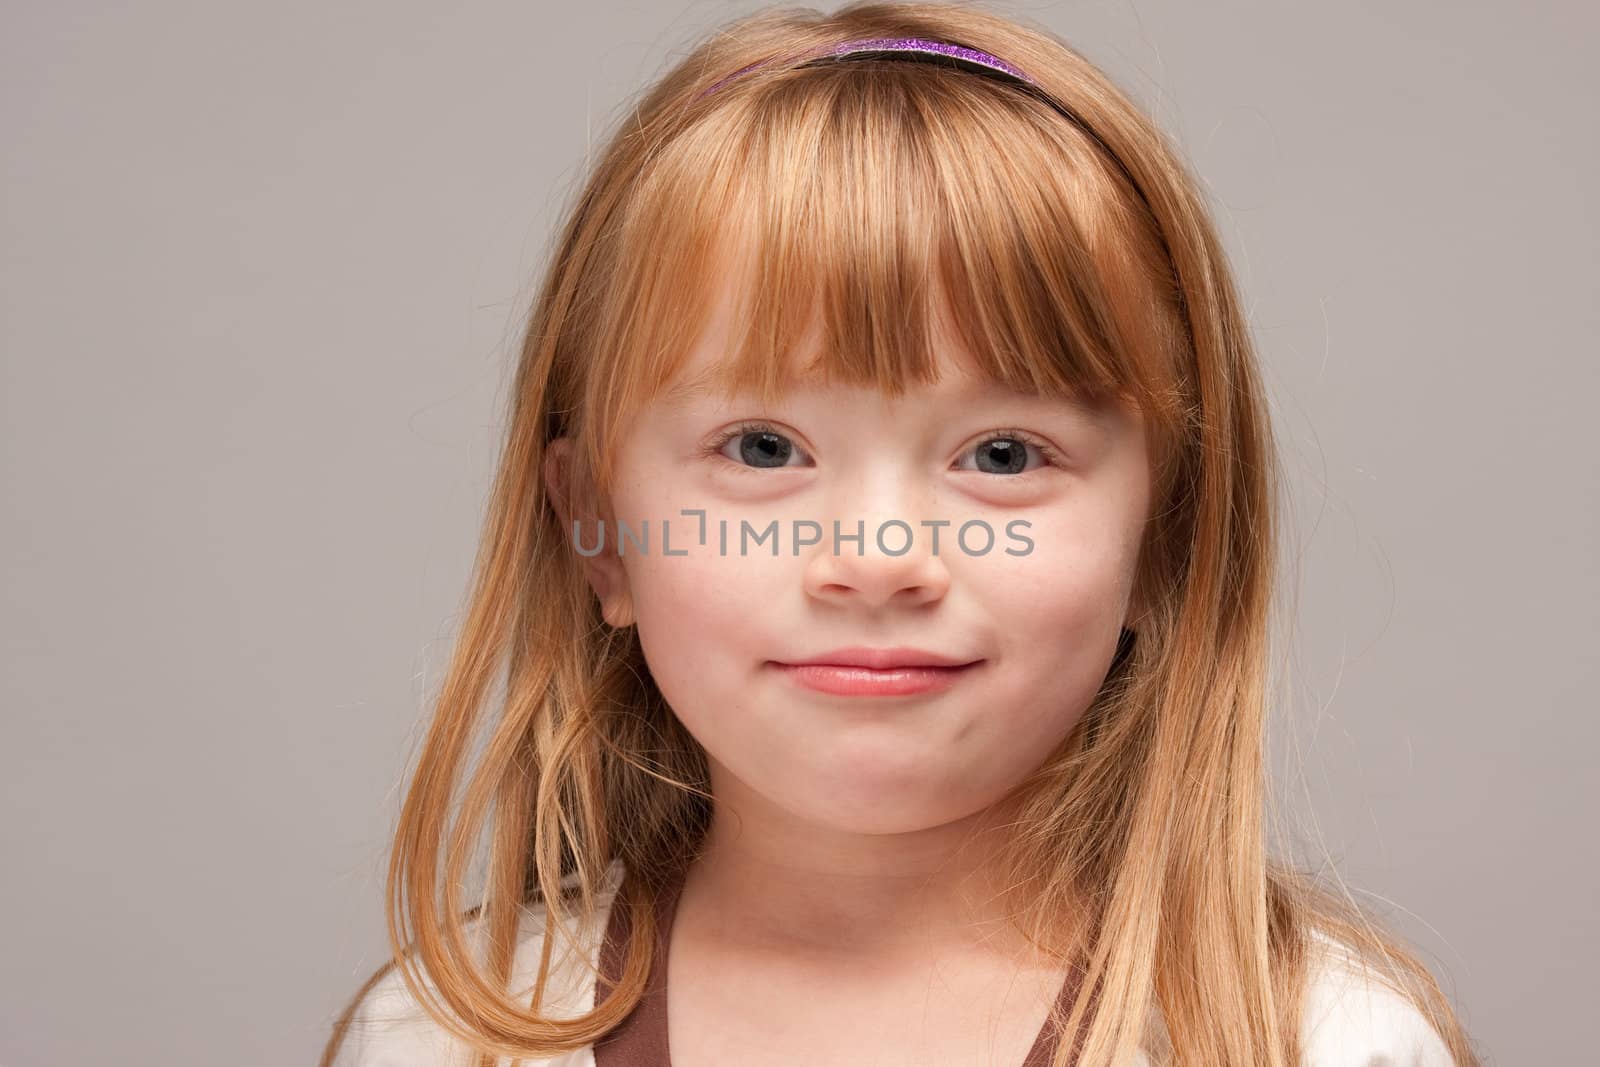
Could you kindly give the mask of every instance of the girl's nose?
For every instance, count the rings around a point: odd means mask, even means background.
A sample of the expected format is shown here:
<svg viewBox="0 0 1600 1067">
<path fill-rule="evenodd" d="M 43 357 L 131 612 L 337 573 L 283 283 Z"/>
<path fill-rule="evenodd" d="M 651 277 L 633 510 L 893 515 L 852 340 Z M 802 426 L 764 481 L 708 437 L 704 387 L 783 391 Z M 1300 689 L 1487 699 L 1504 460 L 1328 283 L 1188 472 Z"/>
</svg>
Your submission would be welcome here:
<svg viewBox="0 0 1600 1067">
<path fill-rule="evenodd" d="M 941 536 L 936 556 L 932 544 L 933 529 L 908 520 L 870 519 L 850 522 L 840 519 L 837 546 L 832 523 L 826 524 L 821 542 L 813 547 L 804 572 L 806 592 L 820 600 L 871 607 L 895 604 L 914 606 L 937 601 L 947 593 L 951 579 L 943 556 L 948 550 L 948 536 Z"/>
</svg>

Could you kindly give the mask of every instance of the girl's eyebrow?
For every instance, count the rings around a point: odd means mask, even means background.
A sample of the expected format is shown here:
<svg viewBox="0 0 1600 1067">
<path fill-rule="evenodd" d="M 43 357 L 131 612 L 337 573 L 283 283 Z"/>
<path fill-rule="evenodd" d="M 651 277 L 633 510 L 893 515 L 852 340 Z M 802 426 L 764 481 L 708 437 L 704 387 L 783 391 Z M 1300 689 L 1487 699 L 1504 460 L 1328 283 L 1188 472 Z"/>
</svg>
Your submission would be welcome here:
<svg viewBox="0 0 1600 1067">
<path fill-rule="evenodd" d="M 711 392 L 711 374 L 703 372 L 689 378 L 678 381 L 664 391 L 661 396 L 662 401 L 669 406 L 680 406 L 696 400 L 707 398 Z"/>
<path fill-rule="evenodd" d="M 1037 403 L 1051 405 L 1063 405 L 1075 411 L 1088 415 L 1095 414 L 1096 406 L 1081 396 L 1070 394 L 1051 396 L 1019 389 L 994 381 L 977 381 L 969 384 L 953 397 L 957 402 L 969 403 L 993 399 L 999 402 Z"/>
<path fill-rule="evenodd" d="M 1057 397 L 1049 397 L 1013 388 L 997 381 L 969 379 L 964 380 L 947 401 L 952 407 L 961 408 L 984 402 L 1064 405 L 1073 415 L 1097 422 L 1104 414 L 1100 407 L 1081 397 L 1069 394 Z M 672 409 L 679 409 L 697 401 L 719 396 L 722 392 L 715 387 L 715 373 L 711 370 L 704 370 L 676 381 L 661 394 L 662 402 Z M 736 394 L 730 399 L 737 400 L 741 394 Z"/>
</svg>

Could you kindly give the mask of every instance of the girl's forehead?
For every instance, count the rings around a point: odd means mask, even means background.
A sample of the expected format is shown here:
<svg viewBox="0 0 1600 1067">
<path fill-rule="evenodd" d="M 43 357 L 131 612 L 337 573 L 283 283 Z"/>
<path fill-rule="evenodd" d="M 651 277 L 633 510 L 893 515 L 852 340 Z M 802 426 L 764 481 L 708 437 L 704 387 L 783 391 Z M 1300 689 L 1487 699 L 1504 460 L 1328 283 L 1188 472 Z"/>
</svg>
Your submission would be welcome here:
<svg viewBox="0 0 1600 1067">
<path fill-rule="evenodd" d="M 773 398 L 774 402 L 792 401 L 809 409 L 825 409 L 837 403 L 851 403 L 875 393 L 883 402 L 885 410 L 942 420 L 969 411 L 1001 404 L 1020 415 L 1066 414 L 1099 427 L 1122 416 L 1138 419 L 1136 407 L 1109 397 L 1098 399 L 1076 396 L 1045 396 L 1035 391 L 1023 391 L 1010 384 L 985 375 L 957 357 L 941 358 L 937 366 L 938 376 L 932 383 L 909 383 L 898 397 L 869 382 L 850 382 L 832 379 L 818 371 L 799 372 L 785 378 Z M 709 362 L 677 374 L 656 396 L 666 418 L 709 407 L 730 406 L 759 399 L 757 391 L 732 388 L 724 377 L 727 367 Z"/>
<path fill-rule="evenodd" d="M 655 371 L 653 394 L 669 398 L 733 393 L 733 384 L 767 378 L 778 394 L 836 387 L 911 389 L 923 384 L 902 373 L 886 382 L 887 366 L 874 373 L 872 365 L 883 360 L 901 367 L 929 362 L 932 375 L 940 381 L 980 375 L 979 369 L 945 319 L 953 313 L 938 297 L 931 298 L 919 341 L 923 352 L 878 353 L 874 358 L 861 351 L 831 348 L 866 343 L 861 337 L 850 343 L 829 332 L 826 314 L 830 304 L 820 279 L 781 294 L 765 293 L 767 313 L 779 312 L 780 322 L 757 322 L 761 280 L 769 275 L 757 269 L 759 244 L 741 236 L 744 231 L 730 226 L 714 240 L 709 269 L 703 275 L 692 270 L 679 271 L 679 280 L 693 295 L 679 302 L 692 317 L 672 324 L 677 338 L 687 338 L 677 355 Z M 792 265 L 791 276 L 812 273 L 803 265 Z"/>
<path fill-rule="evenodd" d="M 696 334 L 663 378 L 658 392 L 671 398 L 689 395 L 702 397 L 730 391 L 729 387 L 758 373 L 770 377 L 778 393 L 839 388 L 869 388 L 886 385 L 872 369 L 873 361 L 856 352 L 832 351 L 819 297 L 812 297 L 810 312 L 787 322 L 784 335 L 766 354 L 739 347 L 736 336 L 743 328 L 746 344 L 752 344 L 765 327 L 744 321 L 749 306 L 747 293 L 725 280 L 727 288 L 713 295 Z M 924 324 L 922 341 L 933 380 L 942 385 L 982 381 L 988 376 L 942 318 L 951 313 L 943 308 L 930 308 L 930 319 Z M 901 376 L 891 383 L 895 389 L 914 390 L 929 383 Z M 904 367 L 922 360 L 890 359 Z"/>
<path fill-rule="evenodd" d="M 675 405 L 700 400 L 730 398 L 742 395 L 743 391 L 735 387 L 737 377 L 734 362 L 700 350 L 693 354 L 667 378 L 657 394 L 659 400 Z M 829 370 L 825 363 L 813 356 L 785 358 L 775 377 L 778 395 L 823 393 L 835 390 L 869 391 L 878 387 L 870 380 L 851 380 Z M 941 351 L 935 363 L 935 379 L 930 382 L 906 382 L 906 393 L 974 393 L 1011 391 L 1005 384 L 983 374 L 973 361 L 958 354 Z"/>
<path fill-rule="evenodd" d="M 720 259 L 730 269 L 692 287 L 698 296 L 679 305 L 692 317 L 670 325 L 682 348 L 656 365 L 635 395 L 636 401 L 659 402 L 678 407 L 692 401 L 760 399 L 780 400 L 844 390 L 858 395 L 875 391 L 892 399 L 961 397 L 1049 399 L 1092 411 L 1107 399 L 1105 386 L 1073 386 L 1078 359 L 1039 366 L 1015 355 L 1004 359 L 968 347 L 986 344 L 984 337 L 959 328 L 958 311 L 939 290 L 929 293 L 921 328 L 892 330 L 888 338 L 860 328 L 846 329 L 838 323 L 860 319 L 859 309 L 833 307 L 820 291 L 800 292 L 774 309 L 782 322 L 759 323 L 747 259 L 724 251 Z M 1031 347 L 1031 359 L 1049 362 L 1049 343 Z"/>
</svg>

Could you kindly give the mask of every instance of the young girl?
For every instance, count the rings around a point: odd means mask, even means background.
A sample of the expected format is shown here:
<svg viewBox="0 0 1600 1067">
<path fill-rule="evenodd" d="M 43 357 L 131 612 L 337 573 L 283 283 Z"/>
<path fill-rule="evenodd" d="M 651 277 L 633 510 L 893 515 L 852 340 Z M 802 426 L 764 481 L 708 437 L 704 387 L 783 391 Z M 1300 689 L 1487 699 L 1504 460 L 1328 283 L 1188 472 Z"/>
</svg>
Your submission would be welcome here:
<svg viewBox="0 0 1600 1067">
<path fill-rule="evenodd" d="M 1049 34 L 965 5 L 870 3 L 834 11 L 774 10 L 734 23 L 696 49 L 648 92 L 603 152 L 558 242 L 526 336 L 469 611 L 400 819 L 388 878 L 393 961 L 356 993 L 321 1061 L 346 1067 L 458 1064 L 1038 1067 L 1145 1065 L 1476 1065 L 1479 1061 L 1442 991 L 1400 940 L 1264 848 L 1265 663 L 1275 539 L 1273 446 L 1251 342 L 1224 256 L 1196 186 L 1159 132 L 1099 70 Z"/>
</svg>

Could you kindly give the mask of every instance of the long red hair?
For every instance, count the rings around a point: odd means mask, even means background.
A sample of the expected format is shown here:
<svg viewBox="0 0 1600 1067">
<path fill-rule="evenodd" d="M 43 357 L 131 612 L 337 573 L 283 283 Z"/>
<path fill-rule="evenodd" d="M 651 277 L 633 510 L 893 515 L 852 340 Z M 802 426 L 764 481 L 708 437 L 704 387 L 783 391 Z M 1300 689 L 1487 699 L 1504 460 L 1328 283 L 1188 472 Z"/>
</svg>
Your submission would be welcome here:
<svg viewBox="0 0 1600 1067">
<path fill-rule="evenodd" d="M 1118 394 L 1139 404 L 1152 438 L 1153 500 L 1134 596 L 1147 612 L 1091 708 L 1042 768 L 1017 788 L 1001 876 L 1017 926 L 1036 944 L 1085 968 L 1082 994 L 1058 1023 L 1081 1040 L 1084 1067 L 1125 1063 L 1139 1046 L 1157 1063 L 1286 1067 L 1299 1062 L 1300 1008 L 1316 927 L 1332 934 L 1425 1013 L 1461 1067 L 1479 1062 L 1446 998 L 1420 960 L 1348 899 L 1266 853 L 1264 739 L 1278 478 L 1267 408 L 1241 303 L 1202 195 L 1163 135 L 1096 66 L 1051 34 L 969 5 L 861 3 L 832 12 L 774 9 L 720 28 L 650 87 L 602 149 L 556 242 L 528 324 L 466 616 L 398 822 L 387 885 L 393 964 L 426 1011 L 484 1057 L 546 1057 L 589 1044 L 619 1025 L 642 995 L 654 940 L 652 895 L 682 875 L 712 811 L 704 754 L 655 689 L 634 631 L 608 627 L 545 494 L 545 448 L 558 435 L 576 441 L 578 494 L 603 493 L 619 437 L 678 367 L 726 270 L 729 234 L 751 237 L 749 327 L 727 359 L 728 381 L 774 388 L 774 370 L 815 316 L 829 375 L 895 393 L 932 370 L 928 325 L 940 314 L 996 380 L 1044 393 Z M 617 858 L 630 873 L 617 900 L 639 933 L 614 993 L 575 1018 L 542 1012 L 551 942 L 531 997 L 507 991 L 517 936 L 530 908 L 543 915 L 543 929 L 593 943 L 598 887 Z M 756 62 L 855 37 L 923 36 L 977 47 L 1014 63 L 1081 118 L 1080 127 L 1013 87 L 912 63 L 768 64 L 704 96 L 709 84 Z M 1079 901 L 1093 906 L 1092 938 L 1062 920 Z M 349 1010 L 322 1060 L 332 1063 Z"/>
</svg>

